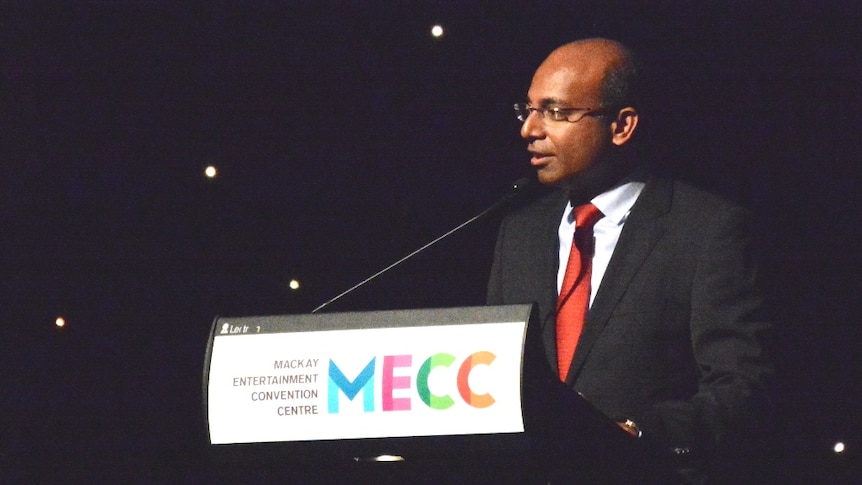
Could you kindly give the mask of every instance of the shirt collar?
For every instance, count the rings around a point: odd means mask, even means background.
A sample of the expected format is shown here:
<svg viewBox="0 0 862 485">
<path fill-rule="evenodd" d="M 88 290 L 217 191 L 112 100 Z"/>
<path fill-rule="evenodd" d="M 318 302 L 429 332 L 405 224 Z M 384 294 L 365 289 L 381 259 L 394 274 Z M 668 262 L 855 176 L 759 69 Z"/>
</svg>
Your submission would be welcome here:
<svg viewBox="0 0 862 485">
<path fill-rule="evenodd" d="M 605 219 L 619 225 L 624 223 L 630 211 L 640 194 L 645 184 L 645 175 L 639 172 L 635 172 L 624 179 L 618 184 L 609 190 L 593 198 L 591 201 L 602 213 Z M 568 220 L 573 222 L 573 210 L 570 202 L 566 211 Z"/>
</svg>

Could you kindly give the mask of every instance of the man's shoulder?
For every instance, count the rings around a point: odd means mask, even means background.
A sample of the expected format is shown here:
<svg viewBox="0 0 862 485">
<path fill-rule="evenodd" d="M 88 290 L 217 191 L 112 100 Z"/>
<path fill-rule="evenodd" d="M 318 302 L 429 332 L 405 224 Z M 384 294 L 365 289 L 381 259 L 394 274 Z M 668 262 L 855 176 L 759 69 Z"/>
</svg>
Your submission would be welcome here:
<svg viewBox="0 0 862 485">
<path fill-rule="evenodd" d="M 716 191 L 679 179 L 669 176 L 651 176 L 648 180 L 640 199 L 644 202 L 652 201 L 667 204 L 668 210 L 675 212 L 680 210 L 684 212 L 697 211 L 722 211 L 744 209 L 741 205 Z"/>
<path fill-rule="evenodd" d="M 743 206 L 719 193 L 683 180 L 664 176 L 649 179 L 632 211 L 627 226 L 631 223 L 633 227 L 641 228 L 658 224 L 667 229 L 688 234 L 706 235 L 731 227 L 746 227 L 751 221 L 751 212 Z"/>
<path fill-rule="evenodd" d="M 727 208 L 734 207 L 739 207 L 738 203 L 732 201 L 725 196 L 713 190 L 689 183 L 683 180 L 671 179 L 674 187 L 674 196 L 679 200 L 687 202 L 695 202 L 706 206 L 723 207 Z"/>
</svg>

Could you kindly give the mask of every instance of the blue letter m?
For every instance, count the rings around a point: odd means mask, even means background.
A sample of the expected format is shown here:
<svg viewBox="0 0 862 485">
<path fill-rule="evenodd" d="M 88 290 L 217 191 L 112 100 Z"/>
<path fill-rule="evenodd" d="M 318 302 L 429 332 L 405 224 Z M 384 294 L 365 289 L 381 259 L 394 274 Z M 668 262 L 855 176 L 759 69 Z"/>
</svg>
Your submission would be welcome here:
<svg viewBox="0 0 862 485">
<path fill-rule="evenodd" d="M 329 368 L 328 391 L 328 410 L 330 414 L 339 413 L 339 403 L 338 392 L 339 388 L 351 401 L 356 397 L 360 390 L 364 391 L 363 402 L 364 412 L 370 412 L 374 410 L 373 378 L 375 369 L 375 356 L 359 374 L 353 382 L 349 381 L 334 362 L 330 358 Z"/>
</svg>

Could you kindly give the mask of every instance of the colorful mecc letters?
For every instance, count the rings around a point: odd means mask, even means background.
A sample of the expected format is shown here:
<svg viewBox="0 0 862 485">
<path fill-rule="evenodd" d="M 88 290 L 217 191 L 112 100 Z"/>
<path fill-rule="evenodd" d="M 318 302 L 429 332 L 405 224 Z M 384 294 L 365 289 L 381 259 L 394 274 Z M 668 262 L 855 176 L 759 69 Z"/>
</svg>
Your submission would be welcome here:
<svg viewBox="0 0 862 485">
<path fill-rule="evenodd" d="M 330 414 L 339 413 L 339 390 L 352 401 L 361 390 L 363 394 L 363 412 L 374 412 L 374 387 L 377 358 L 375 356 L 351 382 L 331 358 L 329 364 L 328 393 L 328 410 Z M 412 377 L 395 374 L 395 368 L 408 368 L 412 366 L 413 355 L 383 355 L 381 391 L 382 411 L 402 411 L 411 409 L 411 399 L 407 397 L 395 397 L 392 392 L 397 389 L 410 389 Z M 416 377 L 416 391 L 422 402 L 432 409 L 444 410 L 454 405 L 455 401 L 450 395 L 435 395 L 428 386 L 429 376 L 437 367 L 449 367 L 457 360 L 454 355 L 447 353 L 437 353 L 426 359 L 419 368 Z M 487 351 L 479 351 L 468 356 L 460 366 L 457 375 L 457 389 L 464 403 L 476 408 L 486 408 L 494 404 L 495 400 L 490 393 L 477 394 L 470 388 L 469 375 L 477 365 L 490 365 L 496 358 L 495 354 Z"/>
</svg>

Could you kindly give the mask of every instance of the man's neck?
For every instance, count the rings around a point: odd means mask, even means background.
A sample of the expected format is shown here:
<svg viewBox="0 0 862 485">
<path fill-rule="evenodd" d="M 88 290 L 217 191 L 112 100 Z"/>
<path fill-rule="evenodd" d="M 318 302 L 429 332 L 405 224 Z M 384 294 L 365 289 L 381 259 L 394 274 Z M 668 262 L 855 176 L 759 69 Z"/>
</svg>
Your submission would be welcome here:
<svg viewBox="0 0 862 485">
<path fill-rule="evenodd" d="M 624 157 L 614 160 L 607 160 L 601 161 L 586 171 L 568 180 L 565 189 L 568 190 L 570 200 L 574 207 L 587 203 L 596 196 L 609 190 L 623 182 L 636 168 L 634 160 L 628 157 Z"/>
</svg>

